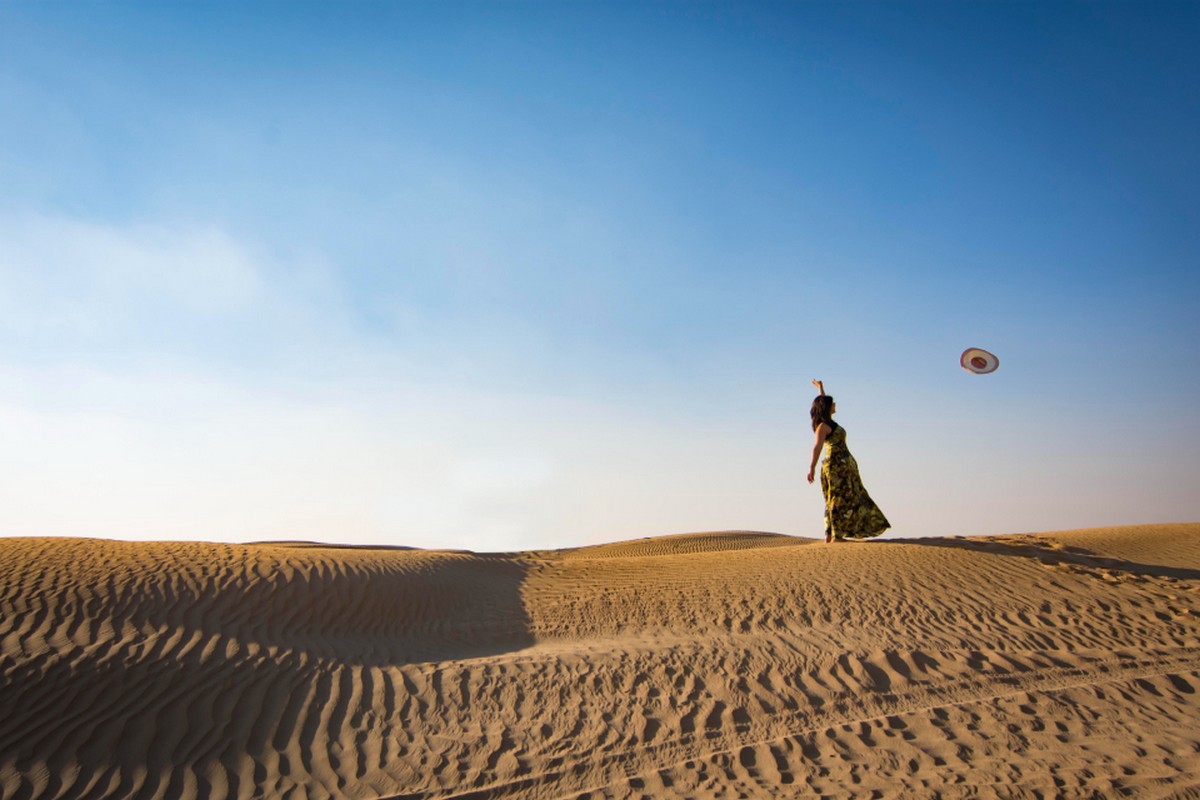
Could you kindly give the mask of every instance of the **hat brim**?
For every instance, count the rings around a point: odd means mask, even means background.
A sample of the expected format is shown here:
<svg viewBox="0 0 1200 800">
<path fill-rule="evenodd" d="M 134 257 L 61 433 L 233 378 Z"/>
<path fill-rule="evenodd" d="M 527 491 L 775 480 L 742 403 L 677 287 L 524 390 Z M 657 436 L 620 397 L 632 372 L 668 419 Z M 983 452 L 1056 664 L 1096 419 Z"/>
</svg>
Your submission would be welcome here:
<svg viewBox="0 0 1200 800">
<path fill-rule="evenodd" d="M 980 348 L 969 348 L 964 350 L 960 358 L 960 365 L 965 369 L 976 374 L 985 374 L 993 372 L 998 368 L 999 358 L 993 354 Z"/>
</svg>

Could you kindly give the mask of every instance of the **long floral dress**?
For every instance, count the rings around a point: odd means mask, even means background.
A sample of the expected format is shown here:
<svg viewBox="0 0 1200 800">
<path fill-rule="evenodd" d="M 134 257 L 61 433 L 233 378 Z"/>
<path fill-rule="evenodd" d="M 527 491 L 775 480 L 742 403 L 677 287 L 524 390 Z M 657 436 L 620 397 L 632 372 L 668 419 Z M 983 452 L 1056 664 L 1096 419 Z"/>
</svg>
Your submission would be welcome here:
<svg viewBox="0 0 1200 800">
<path fill-rule="evenodd" d="M 826 506 L 825 517 L 825 532 L 836 540 L 872 538 L 881 534 L 890 527 L 890 523 L 865 490 L 860 477 L 857 463 L 846 444 L 846 435 L 843 427 L 835 423 L 835 427 L 825 440 L 824 459 L 821 469 L 821 483 Z"/>
</svg>

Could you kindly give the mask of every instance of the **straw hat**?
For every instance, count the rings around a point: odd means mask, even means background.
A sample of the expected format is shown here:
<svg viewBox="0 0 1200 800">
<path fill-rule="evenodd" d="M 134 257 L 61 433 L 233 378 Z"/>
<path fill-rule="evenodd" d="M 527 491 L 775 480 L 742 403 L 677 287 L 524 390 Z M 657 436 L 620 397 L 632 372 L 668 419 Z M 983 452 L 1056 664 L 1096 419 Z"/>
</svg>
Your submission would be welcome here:
<svg viewBox="0 0 1200 800">
<path fill-rule="evenodd" d="M 1000 363 L 998 357 L 991 353 L 980 348 L 969 348 L 964 350 L 960 358 L 960 363 L 963 368 L 977 374 L 986 374 L 995 371 Z"/>
</svg>

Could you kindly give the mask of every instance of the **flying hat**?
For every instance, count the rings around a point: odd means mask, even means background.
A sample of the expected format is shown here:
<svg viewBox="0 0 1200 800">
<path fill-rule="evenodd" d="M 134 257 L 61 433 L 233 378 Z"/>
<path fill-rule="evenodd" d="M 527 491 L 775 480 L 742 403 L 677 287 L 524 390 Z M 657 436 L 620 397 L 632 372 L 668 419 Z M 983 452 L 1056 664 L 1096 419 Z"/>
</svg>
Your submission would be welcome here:
<svg viewBox="0 0 1200 800">
<path fill-rule="evenodd" d="M 1000 363 L 997 356 L 983 349 L 973 347 L 964 350 L 960 358 L 960 364 L 964 369 L 977 374 L 986 374 L 995 371 Z"/>
</svg>

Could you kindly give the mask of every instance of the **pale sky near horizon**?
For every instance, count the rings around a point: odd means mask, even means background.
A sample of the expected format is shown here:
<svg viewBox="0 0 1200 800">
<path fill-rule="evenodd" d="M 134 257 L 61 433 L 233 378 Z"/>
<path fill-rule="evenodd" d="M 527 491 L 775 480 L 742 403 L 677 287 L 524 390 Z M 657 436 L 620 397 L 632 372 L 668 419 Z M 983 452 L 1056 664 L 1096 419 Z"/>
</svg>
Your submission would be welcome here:
<svg viewBox="0 0 1200 800">
<path fill-rule="evenodd" d="M 117 3 L 0 3 L 0 536 L 53 535 L 229 541 L 294 539 L 494 550 L 553 548 L 687 531 L 746 529 L 820 536 L 821 490 L 808 484 L 810 379 L 824 378 L 868 488 L 901 536 L 1001 533 L 1200 519 L 1200 321 L 1200 4 L 1194 3 Z M 968 345 L 996 352 L 999 371 L 974 377 L 957 365 Z"/>
</svg>

